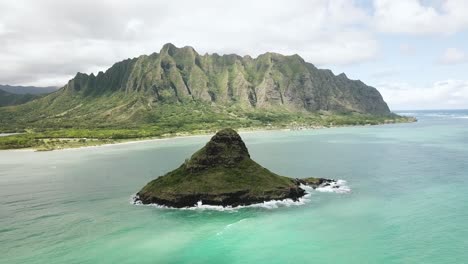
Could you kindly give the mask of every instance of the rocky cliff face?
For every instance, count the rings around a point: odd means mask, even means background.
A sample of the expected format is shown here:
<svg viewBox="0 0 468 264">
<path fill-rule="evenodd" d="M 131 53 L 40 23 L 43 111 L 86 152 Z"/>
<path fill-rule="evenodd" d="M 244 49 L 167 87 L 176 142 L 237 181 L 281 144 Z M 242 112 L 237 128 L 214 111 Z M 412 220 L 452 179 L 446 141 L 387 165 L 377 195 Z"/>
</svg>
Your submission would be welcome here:
<svg viewBox="0 0 468 264">
<path fill-rule="evenodd" d="M 336 76 L 329 70 L 318 69 L 297 55 L 288 56 L 272 53 L 267 53 L 254 58 L 247 56 L 207 54 L 201 56 L 191 47 L 178 48 L 171 44 L 166 44 L 160 52 L 129 59 L 116 63 L 105 72 L 90 75 L 79 73 L 62 88 L 55 92 L 18 106 L 0 107 L 0 130 L 15 131 L 23 129 L 102 128 L 132 128 L 151 127 L 151 131 L 142 133 L 144 136 L 169 134 L 219 128 L 227 126 L 238 127 L 281 126 L 289 125 L 312 126 L 371 124 L 394 122 L 401 118 L 391 113 L 377 90 L 359 81 L 350 80 L 343 74 Z"/>
<path fill-rule="evenodd" d="M 191 47 L 178 48 L 171 44 L 166 44 L 160 52 L 118 62 L 105 72 L 90 75 L 79 73 L 64 88 L 63 92 L 88 96 L 100 96 L 119 91 L 129 94 L 144 94 L 148 105 L 156 105 L 162 103 L 180 103 L 196 100 L 212 104 L 227 105 L 235 104 L 247 109 L 261 109 L 278 108 L 293 111 L 310 111 L 353 112 L 380 115 L 390 114 L 389 108 L 378 91 L 374 88 L 366 85 L 360 81 L 349 80 L 344 73 L 336 76 L 329 70 L 322 70 L 304 61 L 299 55 L 285 56 L 274 53 L 267 53 L 254 58 L 247 56 L 242 57 L 235 55 L 200 55 Z"/>
</svg>

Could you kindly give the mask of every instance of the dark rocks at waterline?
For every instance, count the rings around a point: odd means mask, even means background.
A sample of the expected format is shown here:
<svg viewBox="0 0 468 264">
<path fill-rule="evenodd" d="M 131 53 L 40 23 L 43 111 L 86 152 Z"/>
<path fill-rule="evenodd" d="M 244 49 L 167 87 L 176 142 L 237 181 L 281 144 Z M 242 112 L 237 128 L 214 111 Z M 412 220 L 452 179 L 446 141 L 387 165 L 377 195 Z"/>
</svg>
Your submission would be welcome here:
<svg viewBox="0 0 468 264">
<path fill-rule="evenodd" d="M 157 178 L 149 183 L 137 193 L 135 202 L 145 204 L 156 204 L 175 208 L 192 207 L 200 201 L 204 204 L 222 206 L 230 206 L 234 207 L 259 203 L 275 200 L 291 199 L 297 201 L 307 193 L 301 186 L 306 185 L 314 188 L 334 182 L 334 180 L 319 178 L 294 179 L 278 175 L 261 166 L 251 159 L 247 148 L 238 133 L 231 129 L 223 129 L 216 134 L 203 148 L 193 154 L 191 158 L 179 167 L 163 176 Z"/>
<path fill-rule="evenodd" d="M 229 193 L 213 194 L 208 193 L 190 194 L 181 194 L 172 199 L 163 199 L 153 196 L 137 195 L 134 201 L 135 203 L 150 204 L 154 204 L 177 208 L 191 207 L 196 205 L 200 201 L 204 204 L 227 207 L 228 206 L 235 207 L 261 203 L 267 201 L 291 199 L 297 201 L 306 194 L 302 188 L 296 187 L 298 188 L 291 188 L 288 190 L 279 190 L 275 193 L 266 194 L 258 196 L 253 196 L 249 194 L 249 190 L 243 190 Z"/>
<path fill-rule="evenodd" d="M 163 199 L 153 196 L 147 196 L 138 194 L 134 197 L 133 204 L 153 204 L 176 208 L 195 207 L 200 201 L 203 204 L 226 207 L 228 206 L 232 207 L 243 206 L 271 201 L 276 201 L 290 199 L 296 202 L 307 193 L 301 186 L 308 186 L 314 189 L 321 187 L 329 186 L 337 181 L 331 179 L 317 178 L 308 178 L 304 179 L 293 179 L 297 187 L 289 189 L 289 191 L 279 190 L 279 195 L 275 194 L 253 197 L 249 196 L 247 190 L 228 193 L 224 193 L 215 195 L 206 193 L 202 194 L 193 194 L 179 195 L 173 199 Z M 332 188 L 340 188 L 337 185 Z"/>
</svg>

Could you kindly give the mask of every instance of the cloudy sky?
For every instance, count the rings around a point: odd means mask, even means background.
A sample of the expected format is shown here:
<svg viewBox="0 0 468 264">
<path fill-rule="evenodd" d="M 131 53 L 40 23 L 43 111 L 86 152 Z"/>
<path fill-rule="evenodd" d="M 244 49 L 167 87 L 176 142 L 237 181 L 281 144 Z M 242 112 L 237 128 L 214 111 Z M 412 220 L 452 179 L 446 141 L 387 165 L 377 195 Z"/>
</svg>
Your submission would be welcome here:
<svg viewBox="0 0 468 264">
<path fill-rule="evenodd" d="M 352 79 L 359 79 L 379 89 L 392 109 L 423 109 L 468 108 L 468 0 L 243 0 L 231 1 L 209 0 L 169 0 L 163 1 L 135 0 L 122 1 L 108 0 L 0 0 L 0 84 L 45 86 L 52 85 L 61 86 L 77 72 L 91 73 L 106 69 L 115 62 L 127 58 L 159 51 L 164 43 L 171 42 L 178 46 L 192 46 L 200 53 L 233 53 L 256 56 L 267 51 L 289 54 L 298 54 L 318 67 L 331 69 L 337 74 L 344 72 Z"/>
</svg>

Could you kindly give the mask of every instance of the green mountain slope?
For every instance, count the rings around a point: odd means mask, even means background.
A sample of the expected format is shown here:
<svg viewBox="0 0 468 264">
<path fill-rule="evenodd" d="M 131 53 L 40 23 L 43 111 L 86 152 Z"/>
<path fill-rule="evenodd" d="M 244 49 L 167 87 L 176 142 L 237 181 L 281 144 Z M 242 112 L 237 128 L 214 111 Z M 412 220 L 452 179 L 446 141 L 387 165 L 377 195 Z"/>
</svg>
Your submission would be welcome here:
<svg viewBox="0 0 468 264">
<path fill-rule="evenodd" d="M 0 85 L 0 90 L 1 90 L 14 94 L 30 94 L 34 95 L 45 94 L 51 93 L 57 90 L 58 90 L 59 87 L 48 86 L 48 87 L 25 86 L 20 86 L 4 85 Z"/>
<path fill-rule="evenodd" d="M 198 129 L 226 126 L 237 127 L 278 123 L 338 124 L 342 121 L 346 124 L 373 123 L 368 119 L 377 118 L 381 121 L 398 118 L 393 115 L 377 90 L 359 81 L 349 79 L 343 74 L 336 76 L 330 71 L 318 69 L 297 55 L 288 56 L 272 53 L 267 53 L 254 58 L 247 56 L 207 54 L 201 56 L 191 47 L 178 48 L 171 44 L 166 44 L 160 52 L 125 60 L 115 64 L 105 72 L 100 72 L 96 75 L 79 73 L 62 88 L 54 93 L 20 106 L 0 108 L 0 122 L 4 125 L 2 130 L 15 130 L 29 128 L 43 129 L 80 128 L 134 128 L 144 126 L 172 127 L 169 132 L 184 130 L 183 126 Z M 330 116 L 348 116 L 336 119 Z"/>
<path fill-rule="evenodd" d="M 23 104 L 32 100 L 39 98 L 41 96 L 30 94 L 14 94 L 0 89 L 0 107 L 7 106 L 9 106 Z"/>
</svg>

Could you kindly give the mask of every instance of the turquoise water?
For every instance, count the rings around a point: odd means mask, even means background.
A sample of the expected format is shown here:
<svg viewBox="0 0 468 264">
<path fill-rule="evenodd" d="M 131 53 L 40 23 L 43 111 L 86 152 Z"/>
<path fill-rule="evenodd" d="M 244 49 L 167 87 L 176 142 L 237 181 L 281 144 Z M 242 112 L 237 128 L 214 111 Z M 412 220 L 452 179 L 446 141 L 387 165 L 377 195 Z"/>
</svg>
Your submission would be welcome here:
<svg viewBox="0 0 468 264">
<path fill-rule="evenodd" d="M 130 196 L 150 180 L 177 166 L 209 139 L 205 136 L 51 152 L 0 151 L 0 263 L 466 263 L 468 255 L 468 111 L 415 111 L 403 113 L 418 116 L 419 123 L 303 131 L 282 131 L 246 133 L 242 135 L 254 159 L 275 172 L 293 177 L 319 176 L 346 180 L 352 192 L 344 194 L 313 192 L 308 202 L 300 206 L 283 206 L 275 209 L 261 208 L 247 208 L 234 211 L 192 210 L 171 210 L 130 204 Z"/>
</svg>

